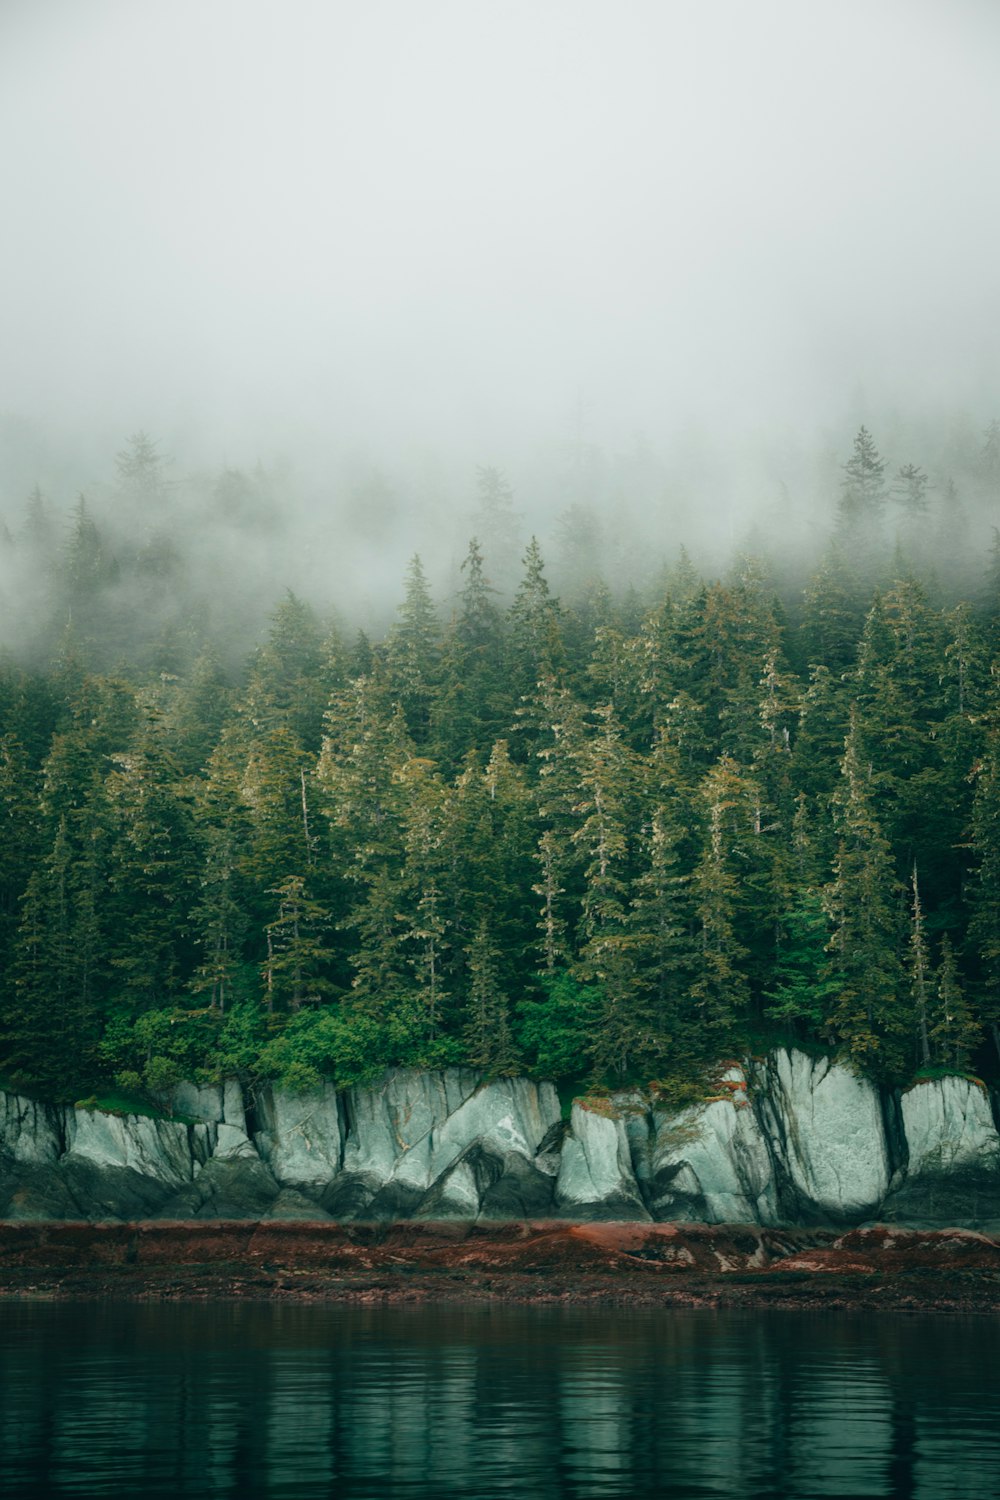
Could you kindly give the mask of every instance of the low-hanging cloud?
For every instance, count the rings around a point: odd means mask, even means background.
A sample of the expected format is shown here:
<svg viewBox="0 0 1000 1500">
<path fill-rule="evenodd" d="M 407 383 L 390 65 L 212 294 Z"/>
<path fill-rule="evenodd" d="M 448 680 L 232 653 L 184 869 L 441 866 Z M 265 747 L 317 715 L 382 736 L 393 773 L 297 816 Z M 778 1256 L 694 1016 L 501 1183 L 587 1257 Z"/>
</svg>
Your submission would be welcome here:
<svg viewBox="0 0 1000 1500">
<path fill-rule="evenodd" d="M 89 5 L 9 3 L 0 19 L 0 149 L 6 229 L 0 248 L 0 407 L 20 435 L 7 490 L 26 479 L 25 423 L 60 504 L 103 474 L 125 433 L 151 429 L 185 470 L 296 461 L 298 498 L 320 538 L 351 506 L 331 500 L 332 476 L 378 468 L 407 477 L 398 501 L 406 543 L 419 544 L 419 508 L 472 503 L 474 465 L 499 461 L 513 476 L 521 508 L 556 513 L 567 496 L 549 491 L 565 452 L 601 449 L 619 495 L 642 468 L 636 492 L 707 485 L 729 537 L 749 518 L 741 508 L 801 476 L 800 448 L 873 413 L 962 413 L 984 425 L 996 402 L 1000 207 L 992 187 L 1000 141 L 994 70 L 1000 15 L 990 3 L 795 3 L 526 0 L 375 0 L 363 6 L 307 0 L 180 0 L 167 7 L 98 0 Z"/>
</svg>

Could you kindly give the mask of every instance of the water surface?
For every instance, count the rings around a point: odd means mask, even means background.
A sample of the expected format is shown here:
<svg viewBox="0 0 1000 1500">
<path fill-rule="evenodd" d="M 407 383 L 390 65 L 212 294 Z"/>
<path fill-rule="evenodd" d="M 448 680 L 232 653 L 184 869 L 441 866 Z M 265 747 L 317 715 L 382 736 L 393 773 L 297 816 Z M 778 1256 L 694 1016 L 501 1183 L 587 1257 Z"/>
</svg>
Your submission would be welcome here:
<svg viewBox="0 0 1000 1500">
<path fill-rule="evenodd" d="M 998 1322 L 936 1315 L 608 1311 L 468 1308 L 372 1309 L 229 1303 L 169 1305 L 54 1304 L 0 1303 L 0 1492 L 2 1496 L 280 1497 L 588 1497 L 656 1495 L 696 1497 L 994 1497 L 1000 1490 L 1000 1363 L 996 1358 Z"/>
</svg>

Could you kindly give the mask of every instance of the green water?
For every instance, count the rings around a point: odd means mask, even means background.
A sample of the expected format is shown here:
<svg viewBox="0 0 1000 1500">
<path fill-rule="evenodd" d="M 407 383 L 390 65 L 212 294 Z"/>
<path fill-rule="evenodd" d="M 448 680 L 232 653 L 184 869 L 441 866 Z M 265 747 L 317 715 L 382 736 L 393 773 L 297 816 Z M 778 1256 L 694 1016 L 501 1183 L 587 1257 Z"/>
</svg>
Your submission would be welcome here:
<svg viewBox="0 0 1000 1500">
<path fill-rule="evenodd" d="M 742 1497 L 995 1496 L 1000 1492 L 1000 1381 L 997 1321 L 922 1315 L 423 1309 L 414 1310 L 215 1304 L 170 1306 L 63 1305 L 25 1302 L 0 1306 L 0 1496 L 202 1496 L 471 1497 L 738 1496 Z"/>
</svg>

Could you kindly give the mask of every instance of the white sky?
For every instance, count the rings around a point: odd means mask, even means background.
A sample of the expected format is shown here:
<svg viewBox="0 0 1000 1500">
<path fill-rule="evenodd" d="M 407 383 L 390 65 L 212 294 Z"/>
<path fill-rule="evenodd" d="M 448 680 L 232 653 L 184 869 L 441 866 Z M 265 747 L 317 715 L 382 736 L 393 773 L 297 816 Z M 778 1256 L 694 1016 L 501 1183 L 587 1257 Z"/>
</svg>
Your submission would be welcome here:
<svg viewBox="0 0 1000 1500">
<path fill-rule="evenodd" d="M 1000 341 L 1000 4 L 967 0 L 491 0 L 0 0 L 0 408 L 86 430 L 192 430 L 230 454 L 316 432 L 343 444 L 465 446 L 485 460 L 564 425 L 580 391 L 599 438 L 620 442 L 642 428 L 657 442 L 692 419 L 710 429 L 817 428 L 861 389 L 891 404 L 969 401 L 994 414 Z"/>
</svg>

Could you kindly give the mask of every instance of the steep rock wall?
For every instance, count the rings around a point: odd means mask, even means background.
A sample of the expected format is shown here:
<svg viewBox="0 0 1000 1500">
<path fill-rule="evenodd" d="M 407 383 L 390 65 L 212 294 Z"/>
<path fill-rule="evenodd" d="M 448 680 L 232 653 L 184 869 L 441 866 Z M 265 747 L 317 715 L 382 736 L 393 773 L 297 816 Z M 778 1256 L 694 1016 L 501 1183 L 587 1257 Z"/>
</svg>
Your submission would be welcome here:
<svg viewBox="0 0 1000 1500">
<path fill-rule="evenodd" d="M 647 1195 L 655 1218 L 661 1220 L 716 1223 L 754 1222 L 769 1226 L 781 1222 L 772 1148 L 749 1101 L 743 1068 L 731 1067 L 722 1077 L 723 1096 L 674 1114 L 656 1113 L 651 1142 L 651 1173 Z"/>
<path fill-rule="evenodd" d="M 665 1111 L 640 1091 L 575 1103 L 566 1122 L 553 1086 L 520 1078 L 483 1081 L 472 1070 L 390 1070 L 376 1084 L 339 1094 L 329 1085 L 305 1095 L 264 1088 L 249 1105 L 235 1080 L 216 1085 L 181 1084 L 174 1099 L 176 1120 L 49 1105 L 0 1092 L 0 1219 L 37 1219 L 501 1219 L 555 1216 L 571 1219 L 780 1224 L 855 1224 L 874 1220 L 1000 1229 L 1000 1146 L 989 1096 L 980 1084 L 957 1076 L 923 1083 L 890 1097 L 834 1060 L 781 1050 L 726 1069 L 712 1098 L 682 1111 Z"/>
</svg>

